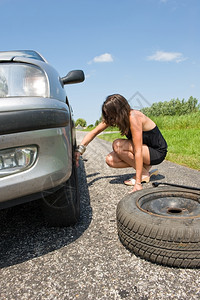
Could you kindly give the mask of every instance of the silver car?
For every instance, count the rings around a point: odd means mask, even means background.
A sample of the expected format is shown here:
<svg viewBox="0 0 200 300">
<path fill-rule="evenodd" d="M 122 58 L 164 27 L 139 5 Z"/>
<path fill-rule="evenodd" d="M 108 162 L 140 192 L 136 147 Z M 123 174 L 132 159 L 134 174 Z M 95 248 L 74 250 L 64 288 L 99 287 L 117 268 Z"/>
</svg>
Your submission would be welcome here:
<svg viewBox="0 0 200 300">
<path fill-rule="evenodd" d="M 26 51 L 10 51 L 0 52 L 0 208 L 4 208 L 41 198 L 42 206 L 48 222 L 54 226 L 67 226 L 75 224 L 79 217 L 79 199 L 77 177 L 74 155 L 76 144 L 75 132 L 71 109 L 65 92 L 64 85 L 68 84 L 77 83 L 84 81 L 84 75 L 83 71 L 79 70 L 69 72 L 67 76 L 61 78 L 55 69 L 37 52 L 24 50 Z"/>
</svg>

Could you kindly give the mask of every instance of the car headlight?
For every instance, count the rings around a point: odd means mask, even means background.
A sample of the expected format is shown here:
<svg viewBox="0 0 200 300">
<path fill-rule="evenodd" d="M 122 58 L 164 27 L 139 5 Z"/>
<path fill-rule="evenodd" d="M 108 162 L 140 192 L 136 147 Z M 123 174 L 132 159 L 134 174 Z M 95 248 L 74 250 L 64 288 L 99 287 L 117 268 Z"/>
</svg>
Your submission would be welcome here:
<svg viewBox="0 0 200 300">
<path fill-rule="evenodd" d="M 22 96 L 29 97 L 48 97 L 48 92 L 49 90 L 48 85 L 48 81 L 45 72 L 40 68 L 36 66 L 22 63 L 0 63 L 0 97 L 24 97 Z"/>
<path fill-rule="evenodd" d="M 3 150 L 0 150 L 0 177 L 2 177 L 10 175 L 27 170 L 28 169 L 33 165 L 36 160 L 37 156 L 37 147 L 35 146 L 25 146 L 23 147 L 11 148 Z"/>
</svg>

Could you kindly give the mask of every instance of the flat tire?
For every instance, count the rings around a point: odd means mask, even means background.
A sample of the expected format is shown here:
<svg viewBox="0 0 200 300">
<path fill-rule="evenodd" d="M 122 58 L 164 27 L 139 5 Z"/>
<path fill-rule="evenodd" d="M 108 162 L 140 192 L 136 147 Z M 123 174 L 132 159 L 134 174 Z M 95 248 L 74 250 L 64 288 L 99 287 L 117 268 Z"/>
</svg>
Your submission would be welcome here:
<svg viewBox="0 0 200 300">
<path fill-rule="evenodd" d="M 152 262 L 172 267 L 195 268 L 200 268 L 200 192 L 192 190 L 169 187 L 154 188 L 146 189 L 127 195 L 118 203 L 116 215 L 117 221 L 118 234 L 121 241 L 124 246 L 135 254 L 143 258 Z"/>
</svg>

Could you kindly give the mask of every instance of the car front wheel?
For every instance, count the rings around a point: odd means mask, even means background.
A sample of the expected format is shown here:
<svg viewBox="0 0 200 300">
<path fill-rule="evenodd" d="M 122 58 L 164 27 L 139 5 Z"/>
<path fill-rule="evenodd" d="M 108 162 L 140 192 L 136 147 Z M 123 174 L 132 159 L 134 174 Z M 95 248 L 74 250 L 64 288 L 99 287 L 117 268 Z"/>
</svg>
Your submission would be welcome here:
<svg viewBox="0 0 200 300">
<path fill-rule="evenodd" d="M 43 210 L 47 221 L 49 225 L 54 226 L 64 227 L 74 225 L 78 221 L 80 214 L 80 202 L 78 185 L 78 181 L 77 170 L 74 159 L 73 158 L 72 167 L 72 172 L 70 177 L 67 182 L 64 183 L 60 189 L 53 193 L 49 193 L 47 192 L 43 193 Z"/>
</svg>

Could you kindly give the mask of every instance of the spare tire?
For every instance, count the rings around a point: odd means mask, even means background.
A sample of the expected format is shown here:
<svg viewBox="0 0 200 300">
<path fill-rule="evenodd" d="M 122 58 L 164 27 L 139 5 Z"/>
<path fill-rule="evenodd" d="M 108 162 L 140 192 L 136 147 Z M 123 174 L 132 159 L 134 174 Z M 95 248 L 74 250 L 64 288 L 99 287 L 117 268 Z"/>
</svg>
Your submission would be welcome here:
<svg viewBox="0 0 200 300">
<path fill-rule="evenodd" d="M 127 195 L 118 203 L 117 210 L 117 224 L 119 237 L 123 245 L 137 255 L 150 261 L 160 264 L 173 267 L 196 268 L 200 267 L 200 192 L 196 191 L 170 187 L 162 187 L 158 188 L 152 188 L 139 191 Z"/>
</svg>

